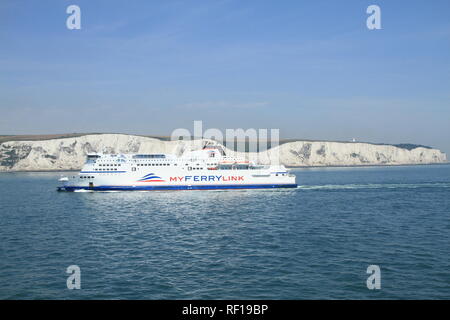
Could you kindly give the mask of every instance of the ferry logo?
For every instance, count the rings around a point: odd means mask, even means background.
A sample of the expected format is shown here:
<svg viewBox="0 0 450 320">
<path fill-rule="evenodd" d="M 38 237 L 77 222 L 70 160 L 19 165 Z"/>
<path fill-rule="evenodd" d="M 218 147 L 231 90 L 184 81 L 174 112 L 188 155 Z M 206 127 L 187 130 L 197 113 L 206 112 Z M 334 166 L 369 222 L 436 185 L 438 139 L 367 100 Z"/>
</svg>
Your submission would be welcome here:
<svg viewBox="0 0 450 320">
<path fill-rule="evenodd" d="M 174 177 L 170 177 L 170 181 L 183 182 L 207 182 L 214 181 L 212 182 L 227 181 L 244 181 L 244 177 L 242 176 L 224 176 L 222 175 L 218 176 L 214 175 L 210 175 L 208 176 L 186 176 Z"/>
<path fill-rule="evenodd" d="M 144 176 L 144 177 L 137 181 L 142 182 L 166 182 L 161 177 L 157 176 L 153 173 L 151 173 Z"/>
</svg>

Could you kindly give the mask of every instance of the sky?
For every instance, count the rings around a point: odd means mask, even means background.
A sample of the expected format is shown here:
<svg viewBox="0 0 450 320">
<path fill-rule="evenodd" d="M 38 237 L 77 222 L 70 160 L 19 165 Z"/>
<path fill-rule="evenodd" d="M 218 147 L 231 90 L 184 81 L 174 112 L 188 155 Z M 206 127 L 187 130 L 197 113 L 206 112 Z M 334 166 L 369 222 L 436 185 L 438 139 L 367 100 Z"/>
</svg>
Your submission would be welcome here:
<svg viewBox="0 0 450 320">
<path fill-rule="evenodd" d="M 193 129 L 193 120 L 202 120 L 204 128 L 280 129 L 280 137 L 319 140 L 352 140 L 382 143 L 413 143 L 433 146 L 450 154 L 450 0 L 408 1 L 355 0 L 261 1 L 245 0 L 164 1 L 44 0 L 40 1 L 0 0 L 0 134 L 40 134 L 94 132 L 109 132 L 154 135 L 170 135 L 175 128 Z M 381 30 L 369 30 L 366 25 L 368 5 L 377 4 L 381 10 Z M 78 5 L 81 10 L 81 30 L 69 30 L 66 26 L 68 5 Z"/>
</svg>

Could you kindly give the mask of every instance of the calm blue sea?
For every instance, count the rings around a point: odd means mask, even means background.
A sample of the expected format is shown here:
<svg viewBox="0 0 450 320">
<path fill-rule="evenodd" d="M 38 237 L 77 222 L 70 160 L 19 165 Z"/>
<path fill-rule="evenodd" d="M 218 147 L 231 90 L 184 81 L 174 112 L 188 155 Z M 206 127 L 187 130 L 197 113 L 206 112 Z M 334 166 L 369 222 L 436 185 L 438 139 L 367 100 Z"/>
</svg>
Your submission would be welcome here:
<svg viewBox="0 0 450 320">
<path fill-rule="evenodd" d="M 59 173 L 0 173 L 0 299 L 392 299 L 450 299 L 450 165 L 428 166 L 300 169 L 295 171 L 301 188 L 289 190 L 108 192 L 61 193 L 55 192 Z M 81 270 L 81 290 L 68 290 L 66 284 L 66 267 L 77 264 Z M 381 290 L 369 290 L 366 285 L 367 267 L 373 264 L 381 267 Z"/>
</svg>

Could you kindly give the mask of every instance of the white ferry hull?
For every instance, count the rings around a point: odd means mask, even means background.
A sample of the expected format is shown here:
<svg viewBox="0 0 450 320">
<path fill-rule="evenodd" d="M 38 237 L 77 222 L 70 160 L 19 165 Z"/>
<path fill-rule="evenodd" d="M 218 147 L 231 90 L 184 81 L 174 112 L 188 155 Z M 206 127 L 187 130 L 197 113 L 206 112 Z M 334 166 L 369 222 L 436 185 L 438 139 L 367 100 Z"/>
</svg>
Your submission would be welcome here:
<svg viewBox="0 0 450 320">
<path fill-rule="evenodd" d="M 117 155 L 88 156 L 88 160 L 81 171 L 76 175 L 65 177 L 60 180 L 62 184 L 57 190 L 62 191 L 71 191 L 84 190 L 103 191 L 134 190 L 138 191 L 147 190 L 206 190 L 229 189 L 258 189 L 291 188 L 297 187 L 295 175 L 289 173 L 285 166 L 262 166 L 232 158 L 221 157 L 219 153 L 213 157 L 209 156 L 213 151 L 204 150 L 196 153 L 191 153 L 188 158 L 177 158 L 164 155 Z"/>
</svg>

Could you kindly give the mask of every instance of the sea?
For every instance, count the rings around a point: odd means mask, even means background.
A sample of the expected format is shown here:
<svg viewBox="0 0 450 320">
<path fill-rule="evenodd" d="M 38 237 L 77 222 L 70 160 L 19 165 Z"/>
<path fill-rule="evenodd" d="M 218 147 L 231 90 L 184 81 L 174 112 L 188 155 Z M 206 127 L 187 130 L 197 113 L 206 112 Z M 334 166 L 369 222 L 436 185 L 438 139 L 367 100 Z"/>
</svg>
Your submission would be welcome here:
<svg viewBox="0 0 450 320">
<path fill-rule="evenodd" d="M 113 192 L 56 192 L 60 173 L 0 173 L 0 299 L 450 299 L 450 165 L 418 166 L 319 168 L 294 169 L 299 186 L 295 189 L 252 190 Z M 79 270 L 79 278 L 73 279 L 73 266 Z M 78 281 L 79 289 L 72 284 Z"/>
</svg>

